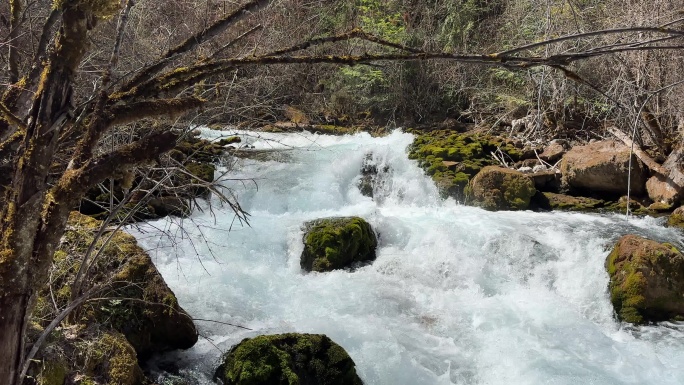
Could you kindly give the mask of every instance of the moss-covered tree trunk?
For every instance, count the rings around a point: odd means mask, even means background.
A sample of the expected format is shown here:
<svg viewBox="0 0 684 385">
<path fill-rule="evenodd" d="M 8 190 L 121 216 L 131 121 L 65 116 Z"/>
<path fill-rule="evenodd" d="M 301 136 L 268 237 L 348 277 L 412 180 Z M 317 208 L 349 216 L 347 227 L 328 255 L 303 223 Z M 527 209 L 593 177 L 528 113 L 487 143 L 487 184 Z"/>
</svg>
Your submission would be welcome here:
<svg viewBox="0 0 684 385">
<path fill-rule="evenodd" d="M 33 98 L 29 113 L 28 125 L 18 128 L 23 137 L 19 149 L 20 156 L 13 171 L 12 183 L 5 193 L 0 225 L 2 233 L 2 243 L 0 247 L 0 344 L 0 383 L 15 385 L 23 363 L 24 337 L 35 292 L 40 289 L 36 285 L 45 275 L 68 215 L 66 204 L 73 202 L 59 202 L 47 194 L 48 173 L 56 148 L 59 130 L 71 96 L 71 80 L 75 69 L 81 59 L 84 49 L 86 33 L 86 19 L 82 11 L 72 8 L 64 12 L 65 29 L 58 37 L 57 49 L 51 54 L 50 63 L 43 71 L 38 91 Z"/>
<path fill-rule="evenodd" d="M 87 158 L 76 167 L 69 167 L 53 185 L 48 183 L 50 168 L 54 161 L 62 128 L 73 123 L 67 114 L 71 106 L 73 79 L 87 47 L 87 33 L 96 9 L 79 1 L 62 2 L 62 26 L 59 31 L 52 51 L 38 81 L 35 94 L 20 119 L 10 122 L 6 129 L 13 128 L 21 140 L 13 162 L 11 184 L 6 188 L 2 199 L 4 204 L 0 212 L 0 341 L 0 384 L 18 385 L 25 349 L 25 333 L 36 294 L 47 280 L 48 271 L 56 248 L 63 233 L 69 213 L 88 189 L 113 174 L 116 170 L 142 162 L 170 149 L 175 145 L 176 135 L 168 132 L 151 135 L 131 145 L 125 146 L 104 156 Z M 96 142 L 87 143 L 91 154 Z"/>
</svg>

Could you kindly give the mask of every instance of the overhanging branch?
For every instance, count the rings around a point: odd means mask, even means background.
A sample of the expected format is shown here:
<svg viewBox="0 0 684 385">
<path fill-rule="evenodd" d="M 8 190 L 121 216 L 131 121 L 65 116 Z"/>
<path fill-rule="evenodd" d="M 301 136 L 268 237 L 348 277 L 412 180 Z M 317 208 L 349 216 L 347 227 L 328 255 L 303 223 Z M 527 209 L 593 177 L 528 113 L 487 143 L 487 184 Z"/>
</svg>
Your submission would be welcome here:
<svg viewBox="0 0 684 385">
<path fill-rule="evenodd" d="M 110 125 L 120 125 L 136 121 L 145 118 L 151 118 L 165 116 L 176 117 L 190 110 L 200 107 L 204 100 L 194 97 L 189 98 L 173 99 L 165 99 L 127 103 L 120 105 L 111 108 L 110 115 Z"/>
<path fill-rule="evenodd" d="M 224 32 L 227 28 L 236 23 L 253 12 L 266 6 L 273 0 L 252 0 L 245 4 L 226 16 L 205 29 L 190 37 L 177 46 L 169 50 L 158 60 L 141 71 L 131 80 L 120 89 L 125 90 L 130 89 L 151 79 L 155 74 L 161 70 L 175 57 L 179 55 L 190 51 L 206 41 Z"/>
<path fill-rule="evenodd" d="M 52 193 L 58 200 L 62 199 L 66 202 L 69 197 L 79 197 L 89 189 L 106 179 L 112 177 L 115 173 L 157 158 L 160 154 L 169 151 L 175 147 L 178 134 L 171 131 L 159 131 L 150 134 L 133 143 L 119 147 L 111 152 L 90 160 L 80 169 L 67 171 L 54 186 Z"/>
</svg>

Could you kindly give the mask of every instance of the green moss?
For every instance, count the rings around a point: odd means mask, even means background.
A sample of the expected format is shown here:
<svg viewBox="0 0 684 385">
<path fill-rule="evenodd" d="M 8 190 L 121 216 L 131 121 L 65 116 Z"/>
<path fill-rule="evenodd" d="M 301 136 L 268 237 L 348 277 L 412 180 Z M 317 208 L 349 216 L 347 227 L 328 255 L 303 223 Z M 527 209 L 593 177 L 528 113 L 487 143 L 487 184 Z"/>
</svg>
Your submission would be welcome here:
<svg viewBox="0 0 684 385">
<path fill-rule="evenodd" d="M 479 172 L 472 181 L 472 196 L 476 204 L 488 210 L 523 210 L 529 208 L 531 198 L 535 195 L 536 191 L 534 184 L 529 177 L 519 172 L 495 166 L 487 166 Z"/>
<path fill-rule="evenodd" d="M 218 142 L 219 145 L 224 146 L 232 144 L 240 143 L 241 142 L 241 138 L 238 136 L 230 136 L 232 137 L 224 138 L 220 139 Z"/>
<path fill-rule="evenodd" d="M 674 212 L 668 217 L 667 224 L 669 227 L 673 227 L 684 228 L 684 215 L 678 212 Z"/>
<path fill-rule="evenodd" d="M 108 366 L 107 375 L 110 384 L 132 385 L 137 384 L 142 377 L 135 351 L 122 334 L 105 334 L 98 342 L 99 345 L 95 348 L 101 349 L 108 361 Z"/>
<path fill-rule="evenodd" d="M 42 366 L 40 373 L 37 377 L 37 381 L 38 385 L 63 385 L 65 382 L 68 370 L 67 364 L 60 360 L 53 360 L 49 361 L 43 361 Z"/>
<path fill-rule="evenodd" d="M 178 348 L 188 348 L 196 342 L 197 335 L 192 321 L 180 307 L 174 294 L 166 285 L 147 254 L 137 243 L 135 237 L 118 230 L 113 235 L 110 242 L 105 246 L 103 238 L 97 243 L 95 250 L 101 254 L 89 273 L 93 282 L 112 282 L 107 291 L 100 295 L 109 299 L 88 302 L 72 314 L 72 321 L 87 324 L 97 324 L 123 333 L 143 359 L 153 353 Z M 101 222 L 77 213 L 72 213 L 69 222 L 69 229 L 65 233 L 65 239 L 56 255 L 51 273 L 53 297 L 59 307 L 64 307 L 70 300 L 73 281 L 78 270 L 79 262 L 93 239 L 93 234 L 99 227 Z M 39 316 L 49 320 L 54 307 L 51 302 L 51 293 L 46 289 L 38 295 L 41 304 Z"/>
<path fill-rule="evenodd" d="M 349 267 L 352 263 L 367 261 L 375 259 L 375 249 L 377 245 L 377 239 L 370 225 L 360 217 L 348 217 L 346 218 L 329 218 L 313 221 L 306 224 L 306 232 L 304 238 L 304 250 L 301 257 L 301 267 L 308 271 L 327 271 Z"/>
<path fill-rule="evenodd" d="M 427 174 L 433 177 L 442 195 L 446 197 L 450 196 L 460 200 L 464 199 L 464 189 L 469 179 L 475 176 L 484 166 L 498 164 L 492 157 L 491 153 L 500 149 L 508 160 L 514 162 L 521 158 L 522 152 L 514 146 L 501 138 L 482 134 L 470 133 L 461 134 L 446 130 L 439 130 L 430 132 L 418 132 L 409 150 L 409 158 L 418 161 L 419 166 L 424 169 Z M 443 164 L 444 161 L 457 163 L 448 167 Z"/>
<path fill-rule="evenodd" d="M 655 321 L 669 320 L 684 315 L 684 300 L 681 294 L 684 289 L 684 258 L 678 250 L 667 244 L 662 244 L 633 235 L 627 235 L 620 239 L 606 259 L 605 266 L 610 278 L 609 289 L 611 301 L 619 319 L 629 323 L 640 324 Z"/>
<path fill-rule="evenodd" d="M 260 336 L 250 339 L 246 339 L 235 346 L 225 355 L 224 362 L 217 370 L 215 377 L 221 379 L 225 385 L 287 385 L 311 384 L 348 385 L 360 385 L 361 381 L 356 374 L 354 363 L 344 349 L 323 335 L 287 333 L 278 335 Z"/>
<path fill-rule="evenodd" d="M 574 211 L 590 211 L 599 209 L 605 206 L 605 201 L 584 197 L 575 197 L 566 195 L 544 192 L 543 194 L 548 202 L 550 208 L 555 210 Z"/>
<path fill-rule="evenodd" d="M 191 162 L 185 166 L 187 171 L 196 177 L 203 181 L 210 182 L 214 181 L 215 167 L 213 164 L 203 163 L 199 163 Z"/>
</svg>

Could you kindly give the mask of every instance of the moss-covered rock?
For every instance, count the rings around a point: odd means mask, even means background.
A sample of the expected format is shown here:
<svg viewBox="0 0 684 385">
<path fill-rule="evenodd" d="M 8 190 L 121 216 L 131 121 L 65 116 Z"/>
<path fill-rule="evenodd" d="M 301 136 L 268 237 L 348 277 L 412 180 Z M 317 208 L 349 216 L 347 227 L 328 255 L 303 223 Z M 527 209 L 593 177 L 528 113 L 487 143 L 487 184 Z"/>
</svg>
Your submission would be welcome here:
<svg viewBox="0 0 684 385">
<path fill-rule="evenodd" d="M 607 202 L 606 206 L 604 207 L 604 211 L 611 212 L 619 213 L 623 213 L 627 212 L 629 202 L 629 212 L 634 215 L 654 215 L 658 212 L 648 209 L 650 208 L 644 205 L 645 201 L 637 199 L 631 198 L 628 199 L 627 196 L 622 196 L 616 201 Z"/>
<path fill-rule="evenodd" d="M 636 324 L 659 321 L 683 319 L 684 315 L 684 257 L 681 252 L 669 244 L 663 244 L 634 235 L 626 235 L 619 240 L 607 258 L 605 265 L 610 278 L 609 288 L 611 301 L 619 318 L 624 321 Z"/>
<path fill-rule="evenodd" d="M 533 181 L 526 175 L 520 172 L 496 166 L 487 166 L 480 171 L 472 180 L 471 185 L 473 201 L 478 205 L 488 210 L 524 210 L 529 208 L 531 199 L 535 195 L 536 191 Z"/>
<path fill-rule="evenodd" d="M 113 331 L 103 330 L 96 326 L 75 325 L 65 329 L 57 329 L 36 358 L 30 369 L 30 374 L 37 385 L 91 384 L 96 385 L 143 385 L 151 383 L 145 377 L 139 365 L 135 350 L 123 335 Z"/>
<path fill-rule="evenodd" d="M 136 352 L 132 345 L 128 342 L 125 336 L 119 333 L 107 332 L 94 341 L 91 352 L 84 358 L 92 362 L 86 362 L 86 368 L 92 368 L 93 373 L 97 373 L 98 368 L 104 368 L 102 375 L 107 378 L 107 383 L 111 384 L 126 385 L 142 384 L 145 378 L 138 364 Z"/>
<path fill-rule="evenodd" d="M 671 215 L 668 218 L 667 225 L 671 227 L 673 227 L 684 228 L 684 206 L 681 206 L 673 211 Z"/>
<path fill-rule="evenodd" d="M 606 206 L 606 201 L 585 197 L 576 197 L 567 195 L 545 192 L 539 194 L 543 195 L 543 200 L 546 206 L 544 209 L 570 211 L 579 211 L 581 212 L 598 210 Z"/>
<path fill-rule="evenodd" d="M 241 138 L 238 136 L 230 136 L 232 137 L 223 138 L 218 141 L 218 145 L 223 146 L 228 146 L 226 145 L 241 143 Z"/>
<path fill-rule="evenodd" d="M 335 217 L 315 220 L 305 223 L 304 248 L 301 257 L 300 264 L 303 270 L 321 272 L 350 267 L 355 263 L 374 260 L 376 256 L 377 238 L 370 225 L 363 219 L 359 217 Z"/>
<path fill-rule="evenodd" d="M 520 144 L 500 137 L 475 133 L 459 133 L 448 130 L 437 130 L 428 132 L 417 132 L 413 143 L 409 148 L 409 158 L 417 160 L 419 164 L 435 181 L 442 195 L 453 197 L 458 200 L 464 200 L 464 191 L 468 181 L 480 171 L 485 166 L 499 164 L 491 155 L 492 152 L 502 153 L 506 161 L 516 162 L 526 157 L 526 153 Z"/>
<path fill-rule="evenodd" d="M 213 182 L 216 169 L 215 165 L 211 163 L 189 162 L 185 164 L 186 171 L 193 176 L 182 174 L 178 175 L 174 184 L 188 186 L 186 194 L 187 197 L 207 197 L 209 193 L 209 188 L 199 185 L 205 182 Z"/>
<path fill-rule="evenodd" d="M 235 346 L 224 356 L 224 360 L 215 373 L 215 379 L 220 379 L 226 385 L 302 385 L 306 384 L 347 385 L 361 385 L 362 383 L 355 370 L 355 364 L 344 349 L 324 335 L 289 333 L 277 335 L 266 335 L 244 340 Z"/>
<path fill-rule="evenodd" d="M 214 179 L 215 167 L 213 164 L 205 163 L 200 163 L 193 162 L 186 164 L 186 170 L 201 181 L 212 182 Z"/>
<path fill-rule="evenodd" d="M 220 142 L 214 142 L 201 138 L 198 134 L 189 136 L 177 144 L 175 150 L 183 154 L 185 158 L 189 158 L 196 162 L 203 163 L 214 163 L 219 161 L 225 150 Z"/>
<path fill-rule="evenodd" d="M 139 358 L 144 359 L 155 353 L 176 349 L 187 349 L 197 341 L 197 333 L 191 318 L 179 305 L 174 294 L 168 287 L 145 251 L 138 246 L 134 237 L 121 231 L 116 231 L 107 245 L 103 245 L 104 239 L 97 242 L 97 249 L 101 249 L 100 254 L 89 272 L 88 281 L 100 283 L 112 282 L 99 297 L 108 299 L 88 302 L 71 314 L 73 322 L 87 324 L 95 323 L 124 334 L 135 349 Z M 58 306 L 63 307 L 72 297 L 73 283 L 85 252 L 92 241 L 101 222 L 75 212 L 70 217 L 68 229 L 64 236 L 64 241 L 55 255 L 52 271 L 52 295 Z M 49 315 L 51 301 L 38 301 L 36 316 Z M 47 289 L 41 294 L 46 298 L 51 298 Z"/>
</svg>

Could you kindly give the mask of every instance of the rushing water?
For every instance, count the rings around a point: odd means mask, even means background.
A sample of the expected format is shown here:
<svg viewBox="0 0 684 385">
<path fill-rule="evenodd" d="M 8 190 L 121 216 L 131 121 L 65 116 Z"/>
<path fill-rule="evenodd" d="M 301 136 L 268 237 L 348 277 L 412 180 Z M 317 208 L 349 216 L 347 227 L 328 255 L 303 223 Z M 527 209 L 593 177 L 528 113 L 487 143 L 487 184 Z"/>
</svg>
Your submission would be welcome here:
<svg viewBox="0 0 684 385">
<path fill-rule="evenodd" d="M 325 333 L 345 348 L 357 364 L 357 370 L 366 384 L 684 384 L 684 323 L 633 328 L 615 321 L 607 291 L 608 278 L 603 266 L 609 248 L 620 235 L 636 233 L 682 245 L 682 234 L 662 226 L 662 219 L 564 213 L 490 212 L 439 199 L 435 186 L 405 154 L 413 136 L 398 131 L 384 138 L 372 138 L 366 134 L 338 137 L 309 134 L 245 134 L 245 141 L 257 148 L 280 148 L 270 160 L 241 160 L 226 182 L 250 216 L 250 227 L 239 225 L 228 207 L 197 211 L 179 227 L 177 219 L 156 221 L 132 232 L 148 250 L 181 304 L 193 317 L 245 326 L 252 331 L 214 322 L 196 321 L 203 337 L 195 347 L 174 357 L 201 383 L 208 383 L 221 352 L 242 339 L 260 334 L 290 332 Z M 353 271 L 304 274 L 299 267 L 303 222 L 320 217 L 358 215 L 367 219 L 380 235 L 377 261 Z M 381 173 L 374 200 L 361 195 L 356 186 L 364 158 L 369 152 Z M 204 130 L 211 137 L 221 133 Z"/>
</svg>

